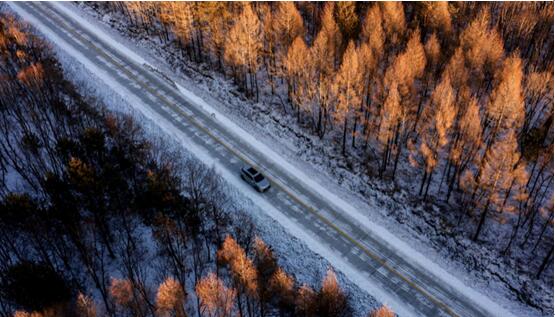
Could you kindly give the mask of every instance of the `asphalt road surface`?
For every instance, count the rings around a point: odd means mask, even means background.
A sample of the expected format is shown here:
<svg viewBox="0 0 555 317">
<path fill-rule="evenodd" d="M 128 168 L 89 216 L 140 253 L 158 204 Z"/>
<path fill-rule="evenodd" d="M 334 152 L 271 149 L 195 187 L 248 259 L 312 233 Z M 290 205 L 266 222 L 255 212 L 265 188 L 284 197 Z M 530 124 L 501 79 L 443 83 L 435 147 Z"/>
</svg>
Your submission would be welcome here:
<svg viewBox="0 0 555 317">
<path fill-rule="evenodd" d="M 144 65 L 137 64 L 130 58 L 104 42 L 50 3 L 19 2 L 11 5 L 20 8 L 32 16 L 119 83 L 153 110 L 166 119 L 196 144 L 202 147 L 215 159 L 231 172 L 237 174 L 243 164 L 254 164 L 267 175 L 273 187 L 261 196 L 287 217 L 303 228 L 305 232 L 339 255 L 372 284 L 408 308 L 409 314 L 417 316 L 489 316 L 489 313 L 456 289 L 437 279 L 423 268 L 399 255 L 388 243 L 359 225 L 353 218 L 313 190 L 305 186 L 295 177 L 277 167 L 256 149 L 218 123 L 213 116 L 192 105 L 170 82 Z"/>
</svg>

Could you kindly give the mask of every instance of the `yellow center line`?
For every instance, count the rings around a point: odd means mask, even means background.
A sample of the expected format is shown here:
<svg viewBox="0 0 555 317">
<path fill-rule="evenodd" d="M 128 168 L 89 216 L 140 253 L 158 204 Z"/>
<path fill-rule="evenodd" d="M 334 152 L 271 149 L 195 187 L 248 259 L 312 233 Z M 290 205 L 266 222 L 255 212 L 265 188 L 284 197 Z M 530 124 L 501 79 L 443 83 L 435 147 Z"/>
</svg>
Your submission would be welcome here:
<svg viewBox="0 0 555 317">
<path fill-rule="evenodd" d="M 314 208 L 299 198 L 297 194 L 292 191 L 284 185 L 279 177 L 274 177 L 270 172 L 270 177 L 268 177 L 273 184 L 286 193 L 296 202 L 308 210 L 319 219 L 338 233 L 356 246 L 368 256 L 416 290 L 422 294 L 433 303 L 442 309 L 451 316 L 456 317 L 460 317 L 451 308 L 424 289 L 389 265 L 386 261 L 366 248 L 363 244 L 353 238 L 346 232 L 333 223 Z M 201 124 L 193 117 L 171 102 L 164 96 L 160 94 L 145 83 L 137 78 L 135 78 L 131 72 L 87 39 L 67 25 L 64 21 L 61 21 L 53 16 L 49 16 L 50 19 L 56 20 L 57 24 L 62 24 L 67 26 L 65 29 L 80 39 L 84 44 L 89 43 L 87 45 L 127 75 L 129 79 L 134 81 L 151 94 L 159 99 L 166 105 L 179 114 L 185 117 L 195 126 L 204 132 L 214 140 L 245 163 L 259 168 L 263 166 L 255 162 L 240 152 L 237 151 L 224 141 L 222 140 Z M 337 213 L 333 210 L 332 213 Z"/>
</svg>

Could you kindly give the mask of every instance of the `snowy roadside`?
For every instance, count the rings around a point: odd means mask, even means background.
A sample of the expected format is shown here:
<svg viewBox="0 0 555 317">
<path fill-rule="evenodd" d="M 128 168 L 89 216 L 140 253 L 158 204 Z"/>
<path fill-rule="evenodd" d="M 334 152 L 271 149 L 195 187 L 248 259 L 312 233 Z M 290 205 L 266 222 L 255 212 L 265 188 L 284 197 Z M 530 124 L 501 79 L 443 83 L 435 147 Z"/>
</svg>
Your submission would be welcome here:
<svg viewBox="0 0 555 317">
<path fill-rule="evenodd" d="M 142 38 L 138 40 L 129 34 L 121 33 L 121 20 L 107 15 L 101 16 L 87 6 L 81 6 L 91 18 L 79 10 L 72 10 L 126 47 L 130 47 L 144 59 L 157 68 L 166 72 L 179 74 L 178 83 L 213 106 L 263 143 L 272 144 L 272 148 L 297 168 L 308 172 L 317 183 L 323 184 L 342 199 L 348 201 L 358 210 L 367 211 L 373 222 L 382 227 L 403 241 L 410 241 L 410 247 L 464 282 L 467 286 L 481 290 L 498 303 L 521 316 L 536 316 L 541 313 L 517 301 L 515 295 L 506 285 L 522 278 L 507 269 L 515 265 L 514 261 L 507 263 L 501 260 L 487 247 L 474 244 L 465 238 L 457 240 L 437 232 L 437 228 L 442 226 L 440 217 L 434 218 L 442 211 L 435 206 L 429 206 L 411 203 L 409 195 L 405 192 L 389 188 L 382 184 L 369 185 L 366 176 L 354 177 L 339 166 L 337 161 L 324 161 L 322 157 L 329 156 L 329 152 L 322 152 L 321 156 L 314 155 L 313 148 L 324 151 L 319 145 L 317 138 L 306 136 L 299 128 L 295 129 L 296 123 L 261 105 L 245 101 L 236 93 L 233 85 L 219 74 L 203 69 L 199 71 L 188 65 L 173 63 L 178 58 L 171 53 L 172 47 L 164 47 L 154 39 Z M 517 284 L 529 283 L 533 293 L 546 295 L 542 298 L 550 302 L 553 289 L 524 280 Z M 245 103 L 249 104 L 254 108 L 244 107 Z M 501 278 L 506 279 L 505 283 L 501 282 Z M 428 217 L 421 216 L 430 213 Z"/>
<path fill-rule="evenodd" d="M 190 142 L 176 129 L 172 129 L 169 123 L 165 125 L 160 125 L 161 118 L 150 110 L 137 98 L 120 85 L 87 61 L 81 54 L 63 43 L 54 40 L 55 36 L 41 29 L 40 32 L 53 43 L 54 51 L 60 62 L 68 79 L 72 81 L 84 96 L 98 99 L 112 111 L 130 115 L 142 124 L 147 136 L 152 139 L 161 138 L 171 146 L 181 150 L 187 149 L 190 157 L 199 160 L 208 167 L 214 167 L 225 180 L 238 179 L 233 175 L 225 175 L 226 171 L 219 170 L 212 159 L 205 154 L 202 149 Z M 325 258 L 320 255 L 329 253 L 322 248 L 315 252 L 318 244 L 313 238 L 305 234 L 296 224 L 285 219 L 281 219 L 282 226 L 276 226 L 272 220 L 262 209 L 273 208 L 265 205 L 264 200 L 260 199 L 253 201 L 253 197 L 246 197 L 243 192 L 237 189 L 246 186 L 241 182 L 237 181 L 231 183 L 225 182 L 226 191 L 233 199 L 233 203 L 248 212 L 252 219 L 261 238 L 272 246 L 278 257 L 280 264 L 288 272 L 292 274 L 299 283 L 305 283 L 317 288 L 327 269 L 333 265 L 325 259 L 334 255 L 328 254 Z M 366 291 L 364 291 L 343 274 L 341 269 L 336 271 L 337 275 L 342 287 L 350 297 L 351 305 L 354 309 L 354 316 L 365 316 L 370 310 L 379 307 L 379 303 Z M 295 235 L 290 233 L 295 230 Z M 357 272 L 351 272 L 354 276 Z"/>
</svg>

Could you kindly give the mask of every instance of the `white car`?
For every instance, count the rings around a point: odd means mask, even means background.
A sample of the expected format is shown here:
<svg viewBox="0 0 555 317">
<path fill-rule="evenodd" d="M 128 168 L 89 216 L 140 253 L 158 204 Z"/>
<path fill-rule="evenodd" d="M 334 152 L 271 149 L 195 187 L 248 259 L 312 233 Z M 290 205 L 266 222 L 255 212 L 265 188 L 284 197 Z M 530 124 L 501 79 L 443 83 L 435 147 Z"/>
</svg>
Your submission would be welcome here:
<svg viewBox="0 0 555 317">
<path fill-rule="evenodd" d="M 268 190 L 271 186 L 269 181 L 259 172 L 253 167 L 249 166 L 244 166 L 246 167 L 241 168 L 241 178 L 248 183 L 258 191 L 262 193 Z"/>
</svg>

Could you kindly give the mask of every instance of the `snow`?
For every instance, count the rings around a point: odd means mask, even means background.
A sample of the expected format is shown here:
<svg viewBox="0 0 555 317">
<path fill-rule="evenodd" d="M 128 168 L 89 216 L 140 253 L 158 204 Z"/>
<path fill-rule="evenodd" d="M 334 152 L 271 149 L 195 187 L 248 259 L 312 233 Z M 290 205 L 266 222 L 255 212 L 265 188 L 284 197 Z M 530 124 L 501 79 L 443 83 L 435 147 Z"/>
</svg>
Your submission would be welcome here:
<svg viewBox="0 0 555 317">
<path fill-rule="evenodd" d="M 413 244 L 409 245 L 381 225 L 369 220 L 366 215 L 358 210 L 365 210 L 346 202 L 346 196 L 342 193 L 336 195 L 319 184 L 329 184 L 329 182 L 320 182 L 321 176 L 315 179 L 314 175 L 308 176 L 298 168 L 298 164 L 292 165 L 289 161 L 290 157 L 285 158 L 277 153 L 272 149 L 281 149 L 279 145 L 273 145 L 271 149 L 257 139 L 244 129 L 245 125 L 239 126 L 220 111 L 207 102 L 191 89 L 188 89 L 177 83 L 177 88 L 191 101 L 202 107 L 209 112 L 215 114 L 216 120 L 228 129 L 268 155 L 274 162 L 289 171 L 295 171 L 291 174 L 301 175 L 300 180 L 318 192 L 321 196 L 326 197 L 341 209 L 345 210 L 355 220 L 376 233 L 401 252 L 404 256 L 413 260 L 421 266 L 428 268 L 436 277 L 447 282 L 464 293 L 482 306 L 490 310 L 494 315 L 505 316 L 511 316 L 510 313 L 491 301 L 488 297 L 481 294 L 468 287 L 458 278 L 452 274 L 455 274 L 472 285 L 483 285 L 483 283 L 476 283 L 464 274 L 459 274 L 460 269 L 451 269 L 451 263 L 446 261 L 438 265 L 429 259 L 438 260 L 435 256 L 430 257 L 427 251 L 425 256 L 420 252 L 423 248 L 416 248 Z M 132 50 L 128 48 L 127 44 L 122 44 L 118 41 L 111 40 L 112 36 L 92 23 L 83 18 L 70 7 L 60 4 L 55 4 L 60 10 L 85 24 L 87 29 L 92 30 L 105 42 L 116 47 L 119 51 L 133 59 L 138 64 L 150 64 Z M 142 114 L 149 118 L 148 110 Z M 107 81 L 113 89 L 118 86 L 112 86 L 111 81 Z M 523 312 L 522 315 L 527 315 L 531 312 Z M 381 299 L 378 294 L 370 293 Z M 121 89 L 114 89 L 120 94 Z M 412 241 L 409 234 L 407 241 Z M 333 253 L 325 255 L 333 257 Z M 318 247 L 311 244 L 311 248 Z M 75 55 L 75 59 L 81 59 Z M 315 250 L 318 254 L 324 255 Z M 274 219 L 281 223 L 278 219 Z"/>
<path fill-rule="evenodd" d="M 144 64 L 148 64 L 146 61 L 132 50 L 118 42 L 99 29 L 94 25 L 85 19 L 83 19 L 72 10 L 68 8 L 63 4 L 58 2 L 52 2 L 52 5 L 62 12 L 69 16 L 73 19 L 77 21 L 87 30 L 91 32 L 96 34 L 104 43 L 109 45 L 115 48 L 122 53 L 140 65 Z"/>
</svg>

